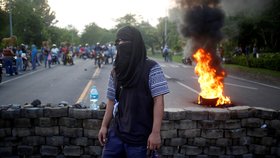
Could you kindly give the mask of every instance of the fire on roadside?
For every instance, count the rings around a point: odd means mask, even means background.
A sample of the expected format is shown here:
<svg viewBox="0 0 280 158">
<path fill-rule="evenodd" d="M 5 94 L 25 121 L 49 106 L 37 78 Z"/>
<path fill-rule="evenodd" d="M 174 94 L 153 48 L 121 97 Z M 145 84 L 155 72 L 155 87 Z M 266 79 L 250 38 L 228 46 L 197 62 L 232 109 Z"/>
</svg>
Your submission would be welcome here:
<svg viewBox="0 0 280 158">
<path fill-rule="evenodd" d="M 216 99 L 216 100 L 213 106 L 222 106 L 227 104 L 231 104 L 230 98 L 226 96 L 223 95 L 224 83 L 223 83 L 225 75 L 226 75 L 225 71 L 218 73 L 214 66 L 212 66 L 212 59 L 213 61 L 211 54 L 205 50 L 201 48 L 196 51 L 196 52 L 193 56 L 197 64 L 195 68 L 195 73 L 199 76 L 198 81 L 200 85 L 201 91 L 198 98 L 198 104 L 203 104 L 200 102 L 202 102 L 201 98 L 207 99 L 211 100 Z"/>
</svg>

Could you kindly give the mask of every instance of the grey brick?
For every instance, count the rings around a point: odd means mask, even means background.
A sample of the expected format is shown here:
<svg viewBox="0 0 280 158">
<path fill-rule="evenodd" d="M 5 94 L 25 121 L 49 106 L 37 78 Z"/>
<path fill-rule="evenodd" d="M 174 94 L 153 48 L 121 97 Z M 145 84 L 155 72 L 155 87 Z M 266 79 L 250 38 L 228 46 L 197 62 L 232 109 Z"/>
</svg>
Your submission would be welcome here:
<svg viewBox="0 0 280 158">
<path fill-rule="evenodd" d="M 22 145 L 17 147 L 18 155 L 23 155 L 28 156 L 33 154 L 33 147 L 31 146 L 26 146 Z"/>
<path fill-rule="evenodd" d="M 202 153 L 202 149 L 204 148 L 201 147 L 193 146 L 185 145 L 187 146 L 183 146 L 181 150 L 183 153 L 183 154 L 190 155 L 200 155 Z"/>
<path fill-rule="evenodd" d="M 64 136 L 49 136 L 51 137 L 46 137 L 46 145 L 53 146 L 60 146 L 64 145 Z"/>
<path fill-rule="evenodd" d="M 65 146 L 63 150 L 63 154 L 66 156 L 80 156 L 82 153 L 80 146 Z"/>
<path fill-rule="evenodd" d="M 201 136 L 201 130 L 199 129 L 192 129 L 188 130 L 178 130 L 179 137 L 186 138 L 193 138 Z"/>
<path fill-rule="evenodd" d="M 230 111 L 226 109 L 218 108 L 210 108 L 208 109 L 209 115 L 209 120 L 226 120 L 230 119 Z"/>
<path fill-rule="evenodd" d="M 13 148 L 11 146 L 7 147 L 4 147 L 0 146 L 0 155 L 3 156 L 8 156 L 12 155 L 13 151 Z"/>
<path fill-rule="evenodd" d="M 207 145 L 207 139 L 199 137 L 196 138 L 195 137 L 192 145 L 197 146 L 201 146 L 202 147 Z"/>
<path fill-rule="evenodd" d="M 27 118 L 38 118 L 43 116 L 43 109 L 41 108 L 25 108 L 21 109 L 21 116 Z"/>
<path fill-rule="evenodd" d="M 226 154 L 231 155 L 241 155 L 248 154 L 248 148 L 245 146 L 229 146 L 231 147 L 227 147 L 226 150 Z"/>
<path fill-rule="evenodd" d="M 186 115 L 187 119 L 194 120 L 208 120 L 208 117 L 209 113 L 205 108 L 201 108 L 197 107 L 198 108 L 191 107 L 187 107 L 189 108 L 184 108 L 186 112 Z"/>
<path fill-rule="evenodd" d="M 225 154 L 225 148 L 221 147 L 213 146 L 208 146 L 210 147 L 205 147 L 204 150 L 204 154 L 211 155 L 216 155 L 216 156 Z"/>
<path fill-rule="evenodd" d="M 43 117 L 39 118 L 35 120 L 35 124 L 41 127 L 46 127 L 57 126 L 58 125 L 57 121 L 58 122 L 56 118 L 52 118 Z"/>
<path fill-rule="evenodd" d="M 52 127 L 35 127 L 35 134 L 39 136 L 51 136 L 58 135 L 59 133 L 59 128 L 58 126 L 54 126 Z"/>
<path fill-rule="evenodd" d="M 69 108 L 69 117 L 70 117 L 78 119 L 91 119 L 93 114 L 92 115 L 93 111 L 94 110 L 85 109 L 81 109 Z"/>
<path fill-rule="evenodd" d="M 269 154 L 270 152 L 269 148 L 265 146 L 254 144 L 252 144 L 249 148 L 250 152 L 254 154 L 263 155 Z"/>
<path fill-rule="evenodd" d="M 219 146 L 224 147 L 233 145 L 232 144 L 231 139 L 224 138 L 220 138 L 216 140 L 216 145 Z"/>
<path fill-rule="evenodd" d="M 271 128 L 280 130 L 280 120 L 271 120 L 270 124 Z"/>
<path fill-rule="evenodd" d="M 14 127 L 21 128 L 26 128 L 31 127 L 31 124 L 30 119 L 26 118 L 17 118 L 15 119 L 14 120 Z"/>
<path fill-rule="evenodd" d="M 166 141 L 165 144 L 165 145 L 172 146 L 181 146 L 186 144 L 187 140 L 183 138 L 173 138 L 169 139 L 164 140 Z"/>
<path fill-rule="evenodd" d="M 239 120 L 227 120 L 221 124 L 220 128 L 229 129 L 236 129 L 241 128 L 241 121 Z"/>
<path fill-rule="evenodd" d="M 101 146 L 91 146 L 87 147 L 89 148 L 89 154 L 92 155 L 99 155 L 97 156 L 101 155 L 102 151 L 102 150 Z"/>
<path fill-rule="evenodd" d="M 84 129 L 84 137 L 93 138 L 98 138 L 98 136 L 99 130 L 98 130 Z"/>
<path fill-rule="evenodd" d="M 68 107 L 47 107 L 45 108 L 44 109 L 44 116 L 47 117 L 64 117 L 68 116 Z"/>
<path fill-rule="evenodd" d="M 173 154 L 175 150 L 175 148 L 173 147 L 167 146 L 163 146 L 162 145 L 161 150 L 162 155 L 166 156 L 167 155 L 173 155 Z"/>
<path fill-rule="evenodd" d="M 97 119 L 102 120 L 105 113 L 105 110 L 89 110 L 93 113 L 92 114 L 91 118 L 93 119 Z"/>
<path fill-rule="evenodd" d="M 12 127 L 11 125 L 11 121 L 9 120 L 0 119 L 0 126 L 1 128 L 5 128 Z M 0 112 L 1 114 L 1 110 Z M 1 117 L 0 116 L 0 118 L 1 118 Z"/>
<path fill-rule="evenodd" d="M 268 133 L 267 129 L 257 128 L 249 128 L 251 129 L 247 129 L 247 135 L 249 136 L 260 137 L 264 137 L 268 135 Z"/>
<path fill-rule="evenodd" d="M 187 120 L 179 120 L 181 121 L 176 121 L 175 126 L 176 129 L 193 129 L 197 128 L 197 121 Z"/>
<path fill-rule="evenodd" d="M 99 130 L 101 126 L 102 122 L 102 120 L 92 119 L 85 119 L 87 120 L 83 120 L 83 127 L 84 129 L 88 129 Z"/>
<path fill-rule="evenodd" d="M 78 137 L 82 137 L 83 135 L 83 128 L 70 128 L 62 126 L 60 128 L 60 135 L 62 135 L 68 137 L 74 138 Z"/>
<path fill-rule="evenodd" d="M 230 110 L 230 115 L 232 119 L 247 118 L 253 116 L 253 112 L 251 107 L 247 106 L 236 106 L 228 108 L 229 112 Z"/>
<path fill-rule="evenodd" d="M 43 146 L 42 145 L 41 150 L 40 152 L 42 156 L 57 156 L 60 151 L 58 147 L 50 146 Z"/>
<path fill-rule="evenodd" d="M 71 140 L 71 144 L 77 145 L 80 146 L 87 146 L 88 144 L 88 138 L 86 137 L 81 137 L 77 138 L 72 138 Z"/>
<path fill-rule="evenodd" d="M 0 128 L 0 138 L 10 136 L 12 135 L 12 129 L 10 128 Z"/>
<path fill-rule="evenodd" d="M 171 130 L 169 129 L 174 129 L 175 128 L 175 124 L 174 121 L 164 120 L 162 122 L 161 129 L 162 131 Z"/>
<path fill-rule="evenodd" d="M 59 119 L 59 125 L 62 126 L 68 127 L 71 128 L 82 128 L 82 120 L 78 120 L 74 118 L 63 117 Z"/>
<path fill-rule="evenodd" d="M 278 116 L 278 114 L 276 110 L 270 109 L 259 107 L 255 107 L 254 110 L 254 116 L 259 117 L 257 118 L 268 119 L 273 119 Z"/>
<path fill-rule="evenodd" d="M 186 119 L 186 111 L 184 109 L 180 108 L 165 108 L 165 112 L 167 113 L 168 120 L 181 120 Z"/>
<path fill-rule="evenodd" d="M 225 138 L 238 138 L 246 136 L 246 129 L 244 128 L 238 128 L 240 129 L 225 130 Z"/>
<path fill-rule="evenodd" d="M 0 146 L 13 146 L 14 147 L 20 145 L 21 142 L 18 141 L 19 138 L 17 137 L 5 137 L 2 142 L 1 140 L 0 143 L 1 145 Z"/>
<path fill-rule="evenodd" d="M 28 137 L 24 137 L 22 140 L 23 144 L 33 146 L 44 145 L 45 143 L 45 137 L 37 136 L 27 136 Z"/>
<path fill-rule="evenodd" d="M 9 109 L 1 111 L 1 118 L 6 119 L 11 119 L 20 118 L 20 109 L 15 109 L 9 108 Z"/>
<path fill-rule="evenodd" d="M 201 136 L 205 138 L 211 138 L 209 139 L 214 138 L 212 139 L 218 138 L 222 138 L 223 136 L 224 131 L 219 129 L 203 129 L 202 132 Z"/>
<path fill-rule="evenodd" d="M 242 127 L 251 127 L 260 128 L 261 126 L 264 122 L 264 120 L 257 118 L 248 118 L 246 119 L 242 119 Z"/>
<path fill-rule="evenodd" d="M 198 128 L 207 129 L 218 129 L 221 123 L 221 121 L 211 120 L 200 120 L 202 121 L 197 121 L 198 127 Z"/>
<path fill-rule="evenodd" d="M 30 131 L 33 129 L 25 128 L 16 128 L 12 129 L 12 135 L 16 137 L 21 137 L 30 136 L 32 132 Z"/>
<path fill-rule="evenodd" d="M 276 139 L 272 137 L 262 137 L 261 142 L 260 146 L 261 145 L 270 146 L 276 145 L 277 139 Z"/>
</svg>

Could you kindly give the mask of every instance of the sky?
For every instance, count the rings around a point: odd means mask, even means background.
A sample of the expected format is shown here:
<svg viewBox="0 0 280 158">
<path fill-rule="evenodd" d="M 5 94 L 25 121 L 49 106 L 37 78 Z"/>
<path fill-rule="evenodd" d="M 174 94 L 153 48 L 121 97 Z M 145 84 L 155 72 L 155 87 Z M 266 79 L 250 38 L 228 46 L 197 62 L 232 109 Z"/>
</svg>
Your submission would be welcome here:
<svg viewBox="0 0 280 158">
<path fill-rule="evenodd" d="M 156 26 L 158 23 L 158 18 L 167 16 L 167 13 L 170 6 L 171 0 L 48 0 L 49 5 L 56 14 L 56 18 L 59 22 L 55 26 L 61 27 L 65 27 L 69 25 L 73 25 L 81 33 L 85 26 L 93 22 L 97 24 L 100 27 L 104 28 L 109 29 L 113 28 L 116 24 L 115 20 L 127 14 L 134 14 L 142 17 L 144 21 L 148 21 L 151 25 Z"/>
</svg>

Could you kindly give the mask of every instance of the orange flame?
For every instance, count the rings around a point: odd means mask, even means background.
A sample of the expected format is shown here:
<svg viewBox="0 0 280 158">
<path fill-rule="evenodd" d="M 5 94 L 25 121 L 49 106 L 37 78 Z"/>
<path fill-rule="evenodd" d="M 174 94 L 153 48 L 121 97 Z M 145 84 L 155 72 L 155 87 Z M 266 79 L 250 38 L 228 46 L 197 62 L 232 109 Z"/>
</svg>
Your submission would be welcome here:
<svg viewBox="0 0 280 158">
<path fill-rule="evenodd" d="M 217 70 L 215 68 L 211 67 L 212 58 L 211 54 L 200 48 L 197 51 L 193 56 L 197 63 L 196 67 L 195 68 L 195 73 L 199 76 L 198 80 L 201 89 L 200 96 L 206 99 L 211 99 L 218 98 L 217 103 L 216 101 L 216 106 L 227 104 L 231 104 L 230 98 L 228 97 L 223 96 L 223 86 L 224 88 L 223 80 L 225 76 L 224 70 L 221 74 L 217 74 Z M 200 103 L 200 99 L 198 99 L 198 104 Z"/>
</svg>

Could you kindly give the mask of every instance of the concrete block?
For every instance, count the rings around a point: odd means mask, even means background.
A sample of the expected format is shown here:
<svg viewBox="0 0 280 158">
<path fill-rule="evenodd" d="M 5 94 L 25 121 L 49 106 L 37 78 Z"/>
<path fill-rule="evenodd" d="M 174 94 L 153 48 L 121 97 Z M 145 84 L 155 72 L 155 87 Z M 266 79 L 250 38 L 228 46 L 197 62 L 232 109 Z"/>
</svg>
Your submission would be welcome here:
<svg viewBox="0 0 280 158">
<path fill-rule="evenodd" d="M 225 130 L 224 129 L 225 134 L 225 138 L 238 138 L 246 136 L 246 129 L 244 128 L 238 128 L 240 129 Z"/>
<path fill-rule="evenodd" d="M 71 144 L 77 145 L 80 146 L 84 146 L 84 147 L 88 145 L 88 138 L 86 137 L 80 137 L 78 138 L 73 138 L 70 140 Z"/>
<path fill-rule="evenodd" d="M 93 138 L 97 139 L 98 137 L 99 130 L 98 130 L 84 129 L 84 137 Z"/>
<path fill-rule="evenodd" d="M 44 109 L 44 116 L 47 117 L 67 117 L 68 115 L 68 107 L 47 107 L 45 108 Z"/>
<path fill-rule="evenodd" d="M 161 149 L 161 154 L 165 156 L 169 155 L 173 155 L 173 154 L 175 150 L 175 148 L 174 147 L 166 146 L 162 146 Z"/>
<path fill-rule="evenodd" d="M 22 110 L 18 109 L 14 109 L 10 108 L 9 109 L 1 111 L 1 118 L 4 119 L 11 119 L 20 118 L 20 111 Z"/>
<path fill-rule="evenodd" d="M 0 127 L 2 128 L 4 128 L 13 127 L 11 126 L 12 124 L 11 120 L 8 120 L 0 119 Z M 0 110 L 0 112 L 1 112 L 1 111 Z M 1 118 L 1 117 L 0 116 L 0 118 Z"/>
<path fill-rule="evenodd" d="M 253 116 L 252 107 L 246 106 L 233 106 L 235 107 L 231 107 L 227 109 L 229 110 L 231 119 L 235 119 L 246 118 Z"/>
<path fill-rule="evenodd" d="M 83 128 L 70 128 L 62 126 L 60 128 L 60 135 L 67 137 L 74 138 L 78 137 L 82 137 L 83 135 Z"/>
<path fill-rule="evenodd" d="M 78 119 L 91 119 L 93 114 L 92 115 L 93 111 L 94 110 L 86 109 L 81 109 L 69 108 L 69 117 L 75 118 Z"/>
<path fill-rule="evenodd" d="M 172 146 L 176 146 L 174 147 L 185 145 L 187 141 L 186 139 L 182 138 L 173 138 L 169 139 L 166 139 L 165 145 Z"/>
<path fill-rule="evenodd" d="M 241 128 L 241 122 L 238 118 L 238 121 L 237 119 L 235 120 L 227 120 L 222 123 L 221 124 L 220 128 L 227 129 L 236 129 Z"/>
<path fill-rule="evenodd" d="M 89 154 L 91 155 L 100 156 L 102 152 L 102 150 L 101 146 L 91 146 L 87 147 L 89 148 Z"/>
<path fill-rule="evenodd" d="M 63 146 L 64 144 L 64 136 L 49 136 L 47 137 L 46 138 L 46 145 L 53 146 Z"/>
<path fill-rule="evenodd" d="M 188 156 L 195 155 L 199 155 L 203 152 L 203 148 L 201 147 L 186 145 L 182 147 L 181 150 L 183 153 L 184 154 Z"/>
<path fill-rule="evenodd" d="M 92 119 L 87 119 L 83 120 L 83 127 L 84 129 L 88 129 L 99 130 L 101 126 L 102 122 L 102 120 Z"/>
<path fill-rule="evenodd" d="M 226 154 L 229 155 L 241 155 L 248 154 L 248 150 L 247 146 L 230 146 L 226 148 Z"/>
<path fill-rule="evenodd" d="M 25 108 L 21 109 L 21 116 L 27 118 L 36 118 L 43 117 L 43 109 L 41 108 Z"/>
<path fill-rule="evenodd" d="M 192 120 L 208 120 L 209 113 L 205 108 L 195 107 L 197 108 L 191 107 L 187 107 L 189 108 L 184 108 L 185 112 L 186 110 L 186 115 L 187 119 Z"/>
<path fill-rule="evenodd" d="M 163 139 L 168 138 L 172 138 L 177 137 L 177 130 L 175 129 L 171 130 L 165 131 L 161 131 L 161 136 Z"/>
<path fill-rule="evenodd" d="M 208 110 L 209 116 L 209 120 L 226 120 L 230 119 L 230 111 L 228 109 L 220 108 L 209 108 Z"/>
<path fill-rule="evenodd" d="M 186 111 L 184 109 L 180 108 L 166 108 L 165 111 L 167 114 L 168 120 L 182 120 L 186 119 Z"/>
<path fill-rule="evenodd" d="M 191 145 L 202 147 L 206 146 L 207 144 L 207 139 L 199 137 L 195 137 L 197 138 L 194 138 L 193 143 Z"/>
<path fill-rule="evenodd" d="M 44 145 L 45 143 L 45 137 L 39 136 L 26 136 L 28 137 L 24 137 L 22 140 L 23 144 L 27 145 L 32 146 Z"/>
<path fill-rule="evenodd" d="M 202 132 L 201 137 L 206 138 L 213 139 L 222 138 L 224 133 L 224 131 L 220 129 L 202 129 Z"/>
<path fill-rule="evenodd" d="M 59 124 L 57 122 L 59 121 L 55 118 L 42 117 L 37 119 L 36 118 L 35 123 L 36 125 L 42 127 L 47 127 L 56 126 Z"/>
<path fill-rule="evenodd" d="M 268 135 L 268 130 L 267 129 L 257 128 L 249 128 L 251 129 L 247 129 L 247 134 L 248 136 L 259 137 L 264 137 Z"/>
<path fill-rule="evenodd" d="M 64 126 L 70 128 L 82 128 L 82 122 L 84 121 L 73 118 L 65 117 L 61 117 L 59 120 L 59 124 L 60 126 Z"/>
<path fill-rule="evenodd" d="M 18 155 L 23 156 L 28 156 L 32 155 L 34 150 L 33 147 L 34 146 L 29 146 L 21 145 L 17 147 L 17 149 Z"/>
<path fill-rule="evenodd" d="M 277 117 L 278 116 L 278 112 L 276 110 L 265 108 L 259 107 L 255 107 L 254 110 L 254 116 L 258 118 L 267 119 L 273 119 Z"/>
<path fill-rule="evenodd" d="M 225 147 L 233 145 L 232 144 L 232 143 L 231 139 L 225 138 L 220 138 L 216 140 L 216 145 L 220 147 Z"/>
<path fill-rule="evenodd" d="M 42 156 L 57 156 L 60 151 L 58 147 L 50 146 L 42 146 L 40 152 Z"/>
<path fill-rule="evenodd" d="M 199 120 L 201 121 L 197 121 L 198 127 L 198 128 L 205 129 L 218 129 L 221 124 L 221 121 L 211 120 Z"/>
<path fill-rule="evenodd" d="M 225 148 L 224 147 L 210 146 L 209 147 L 205 147 L 203 151 L 205 153 L 203 154 L 209 155 L 213 155 L 217 156 L 225 154 Z"/>
<path fill-rule="evenodd" d="M 80 156 L 82 153 L 81 147 L 79 146 L 65 146 L 63 149 L 63 154 L 66 156 Z"/>
<path fill-rule="evenodd" d="M 50 136 L 59 135 L 59 128 L 58 126 L 55 126 L 51 127 L 35 127 L 35 134 L 39 136 Z"/>
<path fill-rule="evenodd" d="M 261 144 L 259 145 L 269 146 L 273 146 L 277 144 L 277 139 L 276 139 L 272 137 L 262 137 L 261 140 Z"/>
<path fill-rule="evenodd" d="M 252 154 L 265 155 L 270 154 L 270 150 L 269 147 L 264 146 L 255 144 L 251 144 L 253 145 L 250 145 L 249 149 Z"/>
<path fill-rule="evenodd" d="M 178 133 L 179 137 L 186 138 L 191 138 L 200 137 L 201 135 L 201 129 L 190 129 L 188 130 L 178 130 Z"/>
<path fill-rule="evenodd" d="M 13 148 L 11 146 L 7 147 L 0 146 L 0 155 L 3 156 L 11 156 L 13 153 Z"/>
<path fill-rule="evenodd" d="M 164 120 L 163 119 L 161 126 L 161 130 L 164 131 L 168 130 L 173 129 L 175 128 L 175 124 L 174 121 Z"/>
<path fill-rule="evenodd" d="M 280 130 L 280 120 L 271 120 L 270 123 L 270 127 L 274 129 Z"/>
<path fill-rule="evenodd" d="M 31 124 L 30 119 L 26 118 L 17 118 L 15 119 L 14 120 L 14 127 L 19 128 L 26 128 L 31 127 Z"/>
<path fill-rule="evenodd" d="M 15 137 L 24 137 L 29 136 L 33 133 L 32 130 L 33 129 L 27 128 L 13 128 L 12 131 L 12 135 Z"/>
<path fill-rule="evenodd" d="M 193 129 L 197 128 L 197 121 L 187 120 L 179 120 L 181 121 L 176 121 L 175 124 L 175 128 L 178 129 Z"/>
<path fill-rule="evenodd" d="M 12 134 L 12 129 L 10 128 L 0 128 L 0 138 L 4 138 L 5 137 L 13 135 Z"/>
<path fill-rule="evenodd" d="M 248 127 L 259 128 L 264 124 L 264 120 L 259 118 L 245 118 L 247 119 L 242 119 L 241 123 L 242 125 L 242 127 Z"/>
<path fill-rule="evenodd" d="M 97 119 L 102 120 L 105 113 L 105 110 L 91 110 L 92 114 L 91 118 L 93 119 Z"/>
</svg>

